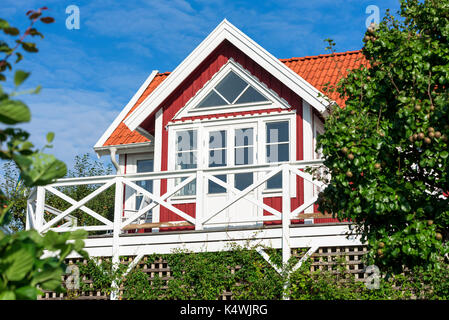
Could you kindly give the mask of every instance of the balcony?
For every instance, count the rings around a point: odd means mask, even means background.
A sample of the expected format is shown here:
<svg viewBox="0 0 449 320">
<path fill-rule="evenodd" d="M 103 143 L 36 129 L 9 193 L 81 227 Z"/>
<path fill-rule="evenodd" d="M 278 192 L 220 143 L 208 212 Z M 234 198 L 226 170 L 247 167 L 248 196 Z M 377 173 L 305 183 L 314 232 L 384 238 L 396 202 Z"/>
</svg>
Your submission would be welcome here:
<svg viewBox="0 0 449 320">
<path fill-rule="evenodd" d="M 238 166 L 230 168 L 191 169 L 187 170 L 61 179 L 49 185 L 35 188 L 28 201 L 27 214 L 27 229 L 35 229 L 41 233 L 49 231 L 64 232 L 82 229 L 89 232 L 85 249 L 92 256 L 111 256 L 117 261 L 120 256 L 135 256 L 156 253 L 170 253 L 173 249 L 182 248 L 195 251 L 224 251 L 232 243 L 243 245 L 257 244 L 274 248 L 282 248 L 284 258 L 288 260 L 290 248 L 308 248 L 326 246 L 360 245 L 359 238 L 351 232 L 351 224 L 338 222 L 324 223 L 311 223 L 317 218 L 332 218 L 317 211 L 314 206 L 320 191 L 325 185 L 306 172 L 307 168 L 322 168 L 322 159 L 275 164 Z M 109 189 L 113 197 L 113 217 L 107 217 L 89 208 L 89 202 Z M 62 192 L 63 188 L 83 185 L 96 186 L 95 190 L 80 200 L 75 200 Z M 241 190 L 227 179 L 223 180 L 217 177 L 230 177 L 238 174 L 252 174 L 252 183 Z M 64 201 L 70 206 L 62 209 L 47 204 L 49 194 Z M 126 207 L 126 200 L 137 195 L 143 196 L 138 209 Z M 281 178 L 281 189 L 267 190 L 267 182 L 274 177 Z M 211 182 L 221 187 L 223 192 L 216 194 L 209 193 Z M 143 181 L 151 181 L 154 186 L 154 193 L 141 186 Z M 78 218 L 80 214 L 90 217 L 91 224 L 81 223 Z M 182 193 L 186 186 L 195 184 L 194 193 Z M 162 212 L 166 212 L 165 217 L 173 217 L 160 223 Z M 279 205 L 273 207 L 267 199 L 275 199 Z M 145 219 L 149 212 L 153 218 L 152 222 Z"/>
</svg>

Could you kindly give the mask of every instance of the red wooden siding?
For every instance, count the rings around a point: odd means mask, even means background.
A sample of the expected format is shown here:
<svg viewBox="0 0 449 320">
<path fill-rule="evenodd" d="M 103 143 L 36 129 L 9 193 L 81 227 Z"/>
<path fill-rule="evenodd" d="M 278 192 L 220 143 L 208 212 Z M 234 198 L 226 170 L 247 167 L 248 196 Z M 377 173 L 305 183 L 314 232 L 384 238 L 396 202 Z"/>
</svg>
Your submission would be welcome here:
<svg viewBox="0 0 449 320">
<path fill-rule="evenodd" d="M 168 160 L 168 132 L 165 128 L 175 115 L 187 102 L 191 98 L 203 87 L 205 83 L 211 79 L 230 58 L 232 58 L 278 94 L 288 102 L 292 108 L 298 110 L 297 133 L 296 137 L 297 141 L 297 159 L 302 159 L 302 107 L 301 98 L 286 87 L 277 79 L 263 69 L 252 60 L 227 41 L 224 41 L 214 52 L 210 54 L 182 84 L 161 104 L 163 107 L 163 121 L 161 170 L 166 172 Z M 160 209 L 160 222 L 177 221 L 183 219 L 164 207 Z M 195 216 L 195 203 L 189 203 L 185 204 L 178 204 L 176 207 L 192 216 Z M 294 209 L 303 202 L 302 195 L 302 182 L 299 178 L 297 185 L 299 190 L 297 199 L 292 199 L 292 205 Z M 145 128 L 149 128 L 154 119 L 151 115 L 141 126 Z M 167 190 L 167 181 L 161 181 L 161 193 L 164 194 Z M 265 201 L 273 201 L 272 207 L 280 209 L 276 199 L 270 200 Z M 186 229 L 186 227 L 180 227 L 176 228 L 161 228 L 161 230 L 175 230 Z M 254 111 L 250 114 L 255 114 L 259 111 Z M 218 116 L 227 116 L 221 114 Z"/>
</svg>

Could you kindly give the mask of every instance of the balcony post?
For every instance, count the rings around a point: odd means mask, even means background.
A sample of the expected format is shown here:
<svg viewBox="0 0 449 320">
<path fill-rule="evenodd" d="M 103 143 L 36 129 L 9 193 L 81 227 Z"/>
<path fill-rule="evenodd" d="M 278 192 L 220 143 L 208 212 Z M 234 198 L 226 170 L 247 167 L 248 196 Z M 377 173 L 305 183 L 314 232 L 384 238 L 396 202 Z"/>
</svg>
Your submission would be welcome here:
<svg viewBox="0 0 449 320">
<path fill-rule="evenodd" d="M 117 177 L 115 187 L 115 198 L 114 213 L 113 230 L 112 253 L 112 271 L 115 272 L 118 268 L 119 262 L 120 264 L 119 257 L 120 242 L 119 235 L 120 237 L 122 219 L 123 211 L 123 193 L 124 187 L 122 177 Z M 110 298 L 112 300 L 117 300 L 119 288 L 117 282 L 113 281 L 111 286 L 112 288 Z"/>
<path fill-rule="evenodd" d="M 198 230 L 203 230 L 203 220 L 204 198 L 204 178 L 203 171 L 199 169 L 196 173 L 196 201 L 195 222 L 195 229 Z"/>
<path fill-rule="evenodd" d="M 290 216 L 291 210 L 290 187 L 290 171 L 288 165 L 284 165 L 282 172 L 282 259 L 283 267 L 285 268 L 291 256 L 290 237 Z M 284 289 L 286 289 L 288 285 L 288 280 L 284 285 Z M 289 297 L 288 296 L 284 296 L 283 299 L 288 301 Z"/>
<path fill-rule="evenodd" d="M 45 198 L 45 189 L 42 185 L 37 187 L 36 202 L 35 214 L 36 220 L 36 224 L 34 228 L 39 231 L 41 229 L 44 224 L 44 218 Z"/>
</svg>

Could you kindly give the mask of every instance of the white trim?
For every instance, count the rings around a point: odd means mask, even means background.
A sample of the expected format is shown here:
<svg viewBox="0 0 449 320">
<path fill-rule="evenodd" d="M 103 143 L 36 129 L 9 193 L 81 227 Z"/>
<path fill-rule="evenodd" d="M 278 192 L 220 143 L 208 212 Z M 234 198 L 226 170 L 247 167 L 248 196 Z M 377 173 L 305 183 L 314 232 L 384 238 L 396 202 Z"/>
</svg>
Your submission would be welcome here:
<svg viewBox="0 0 449 320">
<path fill-rule="evenodd" d="M 260 66 L 301 97 L 319 111 L 324 112 L 328 103 L 324 98 L 319 96 L 320 92 L 296 73 L 279 60 L 269 53 L 263 48 L 230 23 L 225 18 L 190 54 L 130 115 L 123 123 L 129 127 L 131 131 L 135 130 L 173 91 L 177 87 L 178 87 L 212 51 L 225 40 L 227 40 L 252 59 Z"/>
<path fill-rule="evenodd" d="M 302 110 L 303 108 L 303 160 L 310 160 L 314 159 L 313 144 L 313 125 L 312 121 L 313 117 L 313 111 L 311 106 L 307 102 L 303 101 Z M 314 188 L 313 184 L 308 181 L 304 180 L 304 201 L 306 202 L 313 197 L 313 192 Z M 313 213 L 313 206 L 311 206 L 305 210 L 305 213 Z"/>
<path fill-rule="evenodd" d="M 271 113 L 261 117 L 254 116 L 219 119 L 204 119 L 200 121 L 175 123 L 168 126 L 168 170 L 175 170 L 175 158 L 169 155 L 175 155 L 175 137 L 177 131 L 193 130 L 197 130 L 197 169 L 208 169 L 207 161 L 208 148 L 205 144 L 204 134 L 210 130 L 216 131 L 233 129 L 239 127 L 249 126 L 253 127 L 255 131 L 254 157 L 254 164 L 267 164 L 266 159 L 266 123 L 286 121 L 289 123 L 289 142 L 290 162 L 296 159 L 296 111 L 278 113 Z M 258 191 L 262 197 L 276 197 L 282 195 L 282 190 L 270 190 L 265 187 Z M 195 202 L 195 196 L 176 196 L 171 200 L 176 203 L 180 203 L 184 200 L 189 200 L 186 202 Z M 290 182 L 290 197 L 296 197 L 296 178 L 291 175 Z M 271 167 L 276 167 L 286 162 L 267 163 Z M 168 186 L 170 188 L 174 187 L 175 181 L 169 179 Z M 227 156 L 232 158 L 233 147 L 232 150 L 227 149 Z M 254 181 L 263 174 L 254 173 Z M 232 137 L 227 137 L 229 142 L 227 148 L 232 141 Z M 228 164 L 231 163 L 228 157 Z M 205 189 L 207 192 L 207 183 Z M 225 122 L 219 120 L 226 120 Z"/>
<path fill-rule="evenodd" d="M 154 153 L 154 172 L 161 172 L 162 150 L 162 146 L 163 124 L 163 109 L 161 109 L 156 112 L 155 119 L 155 130 Z M 155 180 L 153 183 L 153 190 L 155 195 L 160 196 L 160 191 L 161 185 L 160 180 Z M 153 209 L 153 222 L 160 222 L 160 209 L 158 205 L 157 207 Z M 160 229 L 156 229 L 153 231 L 157 231 Z"/>
<path fill-rule="evenodd" d="M 185 117 L 202 115 L 217 114 L 232 112 L 237 112 L 255 110 L 260 110 L 272 108 L 276 106 L 287 109 L 291 108 L 285 100 L 278 96 L 276 92 L 270 89 L 263 83 L 231 58 L 230 58 L 226 64 L 222 66 L 220 70 L 207 82 L 203 86 L 175 115 L 172 120 L 176 120 Z M 230 72 L 234 72 L 236 74 L 267 99 L 267 101 L 246 103 L 242 104 L 233 104 L 209 107 L 201 108 L 197 108 L 197 106 Z M 244 89 L 240 95 L 245 91 Z"/>
<path fill-rule="evenodd" d="M 118 126 L 126 115 L 136 103 L 150 83 L 151 83 L 158 72 L 158 70 L 153 70 L 151 73 L 140 87 L 139 89 L 130 100 L 125 107 L 119 114 L 112 123 L 95 144 L 94 148 L 95 152 L 97 148 L 103 147 L 103 145 Z"/>
<path fill-rule="evenodd" d="M 126 172 L 125 176 L 129 174 L 133 174 L 137 173 L 137 160 L 153 160 L 153 173 L 154 171 L 154 153 L 146 152 L 147 153 L 127 154 Z M 125 185 L 125 197 L 124 204 L 125 218 L 129 216 L 135 209 L 137 192 L 131 188 Z M 154 179 L 153 181 L 153 190 L 154 188 Z"/>
<path fill-rule="evenodd" d="M 115 148 L 117 149 L 116 154 L 120 155 L 137 153 L 152 152 L 154 148 L 153 147 L 153 142 L 151 141 L 147 141 L 147 142 L 118 145 L 114 145 L 102 147 L 100 147 L 95 150 L 98 156 L 109 155 L 110 155 L 110 149 Z"/>
</svg>

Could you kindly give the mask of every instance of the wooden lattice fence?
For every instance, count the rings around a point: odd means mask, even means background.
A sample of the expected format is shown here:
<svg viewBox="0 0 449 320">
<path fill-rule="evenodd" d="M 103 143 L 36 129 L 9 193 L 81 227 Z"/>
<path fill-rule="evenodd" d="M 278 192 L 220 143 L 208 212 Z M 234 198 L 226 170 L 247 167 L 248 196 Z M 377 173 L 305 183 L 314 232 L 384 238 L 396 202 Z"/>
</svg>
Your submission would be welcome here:
<svg viewBox="0 0 449 320">
<path fill-rule="evenodd" d="M 367 252 L 365 246 L 346 246 L 344 247 L 321 247 L 309 257 L 311 271 L 321 270 L 335 272 L 335 265 L 345 266 L 346 272 L 352 273 L 357 280 L 363 281 L 365 277 L 365 267 L 362 260 L 363 255 Z M 109 299 L 109 293 L 93 289 L 93 281 L 81 273 L 80 278 L 85 285 L 83 290 L 78 290 L 76 296 L 71 293 L 59 293 L 44 291 L 44 295 L 38 299 L 45 300 L 65 300 L 69 299 L 92 300 L 105 300 Z M 159 281 L 163 281 L 162 289 L 166 289 L 168 280 L 173 279 L 170 267 L 166 261 L 160 258 L 154 261 L 149 261 L 148 257 L 143 257 L 135 267 L 148 275 L 148 281 L 152 282 L 157 275 Z M 80 263 L 87 265 L 88 261 L 84 259 L 71 259 L 67 261 L 68 265 Z M 232 300 L 232 292 L 223 292 L 220 299 L 225 300 Z M 301 258 L 305 251 L 298 249 L 292 249 L 292 255 Z M 122 258 L 121 263 L 128 264 L 132 262 L 133 258 Z M 64 287 L 66 282 L 68 275 L 64 275 L 61 280 Z M 238 270 L 240 266 L 230 267 L 232 273 Z M 120 288 L 119 295 L 123 296 L 123 288 Z M 90 291 L 86 286 L 92 288 Z M 110 257 L 104 260 L 109 261 Z"/>
</svg>

